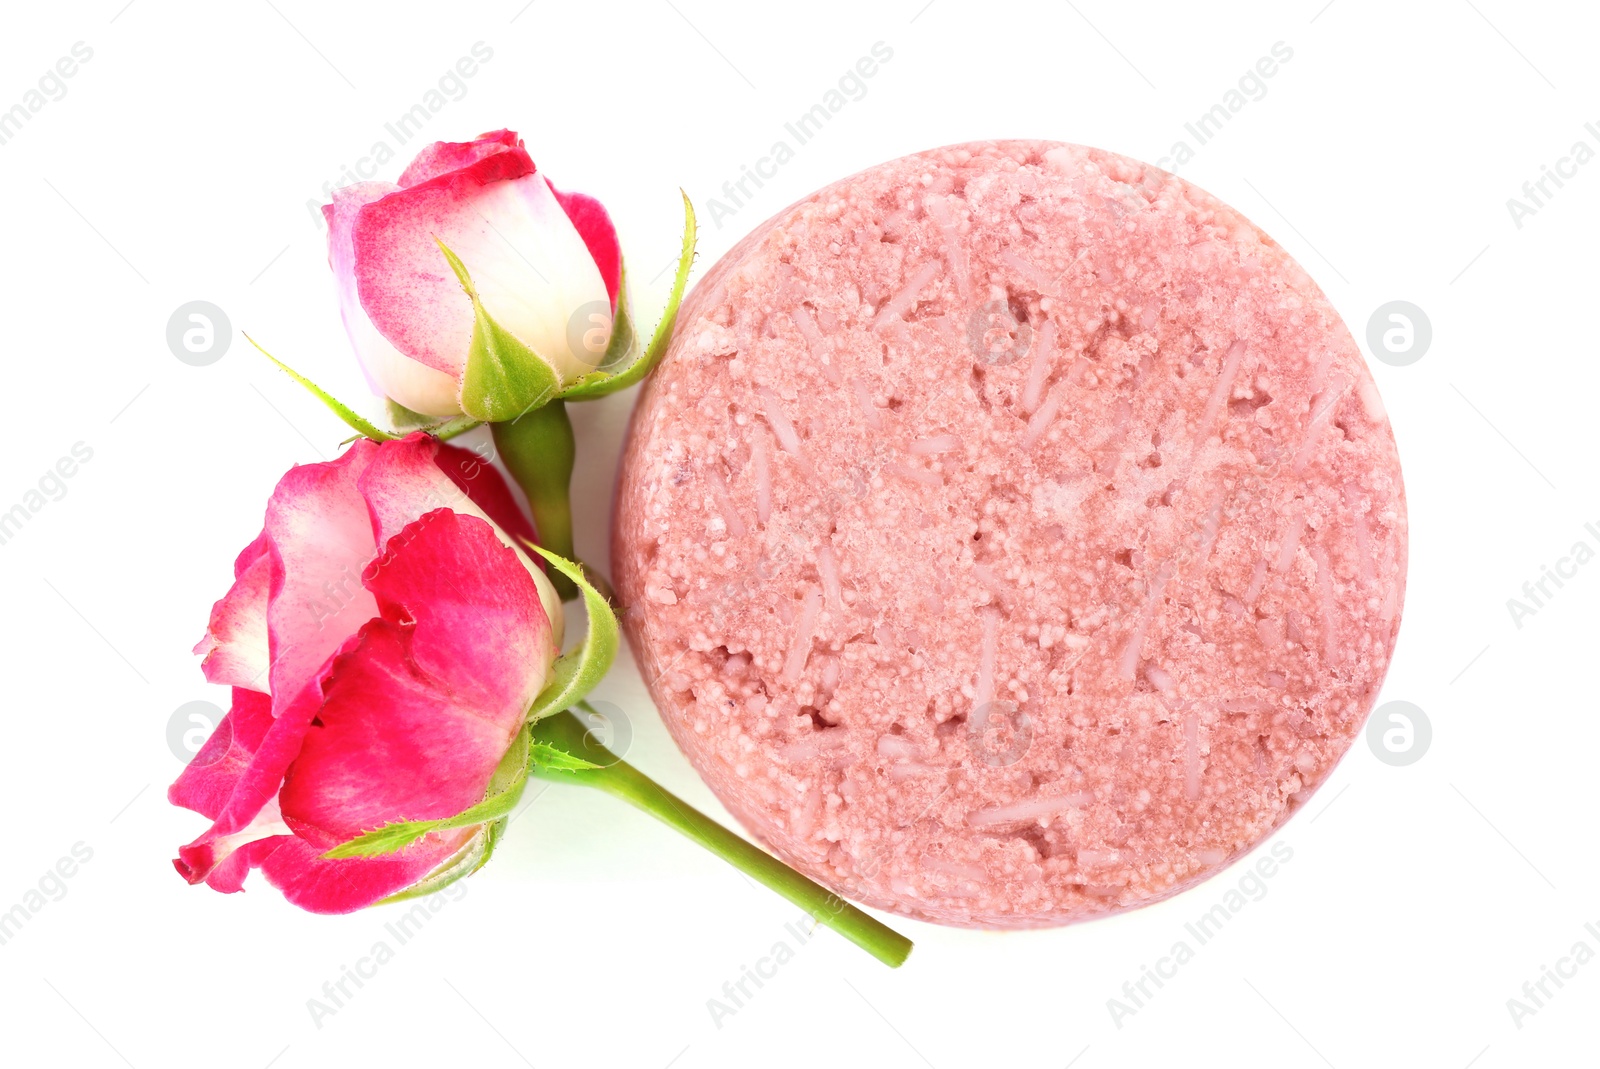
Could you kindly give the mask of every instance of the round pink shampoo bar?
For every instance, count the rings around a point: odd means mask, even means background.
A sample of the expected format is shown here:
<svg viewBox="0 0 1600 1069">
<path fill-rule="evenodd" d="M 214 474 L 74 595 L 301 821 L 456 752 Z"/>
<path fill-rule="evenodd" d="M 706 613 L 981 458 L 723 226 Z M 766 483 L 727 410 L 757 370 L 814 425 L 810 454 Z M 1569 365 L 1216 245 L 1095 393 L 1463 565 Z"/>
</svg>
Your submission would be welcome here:
<svg viewBox="0 0 1600 1069">
<path fill-rule="evenodd" d="M 671 350 L 638 401 L 620 481 L 613 558 L 629 638 L 668 728 L 712 790 L 748 830 L 788 862 L 852 899 L 935 922 L 984 927 L 1052 926 L 1129 909 L 1169 896 L 1227 867 L 1301 807 L 1356 738 L 1386 672 L 1399 624 L 1406 562 L 1406 516 L 1397 452 L 1379 395 L 1347 328 L 1306 272 L 1244 216 L 1176 176 L 1113 153 L 1058 143 L 1007 140 L 951 146 L 891 161 L 824 188 L 755 229 L 707 273 L 683 308 Z"/>
</svg>

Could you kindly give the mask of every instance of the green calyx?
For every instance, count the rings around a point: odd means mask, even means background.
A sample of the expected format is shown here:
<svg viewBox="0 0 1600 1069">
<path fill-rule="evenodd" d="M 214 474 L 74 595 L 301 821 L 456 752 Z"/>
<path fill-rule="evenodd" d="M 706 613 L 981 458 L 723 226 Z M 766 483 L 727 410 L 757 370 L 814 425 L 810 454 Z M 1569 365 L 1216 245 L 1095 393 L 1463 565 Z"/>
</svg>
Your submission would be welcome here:
<svg viewBox="0 0 1600 1069">
<path fill-rule="evenodd" d="M 541 407 L 560 394 L 561 383 L 554 366 L 500 325 L 485 309 L 465 265 L 443 242 L 435 239 L 473 306 L 474 328 L 461 384 L 460 404 L 465 414 L 481 422 L 495 423 L 512 420 Z"/>
<path fill-rule="evenodd" d="M 640 382 L 661 362 L 670 341 L 695 254 L 697 231 L 694 208 L 684 193 L 685 226 L 677 270 L 669 300 L 648 346 L 642 347 L 632 319 L 625 267 L 622 272 L 610 341 L 597 369 L 563 385 L 552 365 L 496 322 L 484 307 L 462 261 L 440 241 L 439 246 L 472 303 L 474 311 L 474 333 L 463 379 L 460 401 L 465 414 L 482 422 L 497 423 L 514 420 L 556 399 L 575 401 L 598 399 Z"/>
<path fill-rule="evenodd" d="M 659 363 L 668 347 L 695 254 L 697 231 L 695 212 L 687 195 L 681 191 L 684 203 L 685 225 L 677 271 L 667 305 L 647 347 L 641 350 L 628 307 L 625 274 L 621 285 L 611 344 L 600 369 L 581 378 L 567 387 L 562 394 L 563 399 L 573 401 L 594 400 L 626 388 L 644 379 Z"/>
<path fill-rule="evenodd" d="M 531 723 L 575 705 L 588 695 L 606 674 L 614 660 L 619 643 L 619 627 L 617 619 L 607 600 L 588 579 L 580 566 L 530 542 L 525 544 L 573 582 L 582 592 L 588 618 L 588 631 L 580 648 L 558 658 L 553 666 L 550 681 L 535 701 L 529 715 Z"/>
</svg>

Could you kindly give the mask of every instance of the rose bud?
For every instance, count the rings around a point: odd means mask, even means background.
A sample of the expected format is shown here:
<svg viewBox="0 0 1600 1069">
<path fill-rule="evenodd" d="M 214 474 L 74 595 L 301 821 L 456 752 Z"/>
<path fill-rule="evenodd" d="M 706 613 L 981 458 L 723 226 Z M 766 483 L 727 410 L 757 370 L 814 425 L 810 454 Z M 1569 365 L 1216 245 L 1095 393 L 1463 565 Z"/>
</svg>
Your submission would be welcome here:
<svg viewBox="0 0 1600 1069">
<path fill-rule="evenodd" d="M 528 710 L 549 679 L 564 627 L 561 606 L 544 574 L 517 545 L 534 534 L 498 473 L 472 454 L 417 434 L 382 443 L 360 438 L 335 461 L 294 467 L 280 480 L 267 506 L 263 531 L 236 559 L 234 585 L 213 609 L 207 634 L 197 647 L 208 681 L 233 686 L 232 710 L 169 790 L 169 800 L 212 819 L 211 828 L 180 851 L 175 866 L 188 881 L 234 893 L 255 867 L 294 904 L 318 913 L 346 913 L 409 889 L 427 890 L 471 871 L 484 861 L 498 831 L 492 823 L 430 831 L 397 853 L 330 861 L 326 851 L 391 822 L 448 819 L 484 802 L 497 768 L 522 732 Z"/>
<path fill-rule="evenodd" d="M 533 373 L 565 387 L 595 369 L 606 353 L 621 282 L 620 244 L 607 211 L 594 197 L 556 190 L 536 167 L 516 133 L 502 129 L 465 143 L 438 142 L 424 149 L 401 174 L 398 183 L 366 182 L 338 189 L 323 210 L 329 226 L 329 250 L 345 328 L 373 389 L 408 409 L 428 416 L 451 417 L 463 412 L 462 391 L 474 338 L 476 311 L 440 245 L 458 257 L 490 318 L 514 341 L 514 362 L 540 359 L 547 368 L 499 367 L 508 358 L 499 353 L 494 374 L 519 379 Z M 474 397 L 468 412 L 479 419 L 501 399 Z"/>
</svg>

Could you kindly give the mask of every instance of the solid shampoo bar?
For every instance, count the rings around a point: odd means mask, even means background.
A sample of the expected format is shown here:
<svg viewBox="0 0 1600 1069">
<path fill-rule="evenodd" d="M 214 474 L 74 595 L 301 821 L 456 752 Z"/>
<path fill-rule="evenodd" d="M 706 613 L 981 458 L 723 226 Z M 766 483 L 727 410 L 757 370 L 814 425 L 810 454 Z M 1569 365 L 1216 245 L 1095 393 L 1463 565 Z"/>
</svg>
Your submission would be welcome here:
<svg viewBox="0 0 1600 1069">
<path fill-rule="evenodd" d="M 628 634 L 668 728 L 717 796 L 765 844 L 809 875 L 865 903 L 944 923 L 1008 927 L 1065 923 L 1149 903 L 1212 875 L 1275 830 L 1324 780 L 1360 730 L 1387 668 L 1401 616 L 1407 526 L 1398 456 L 1381 401 L 1348 331 L 1308 274 L 1245 217 L 1174 175 L 1103 150 L 1012 140 L 952 146 L 895 160 L 824 188 L 759 227 L 709 271 L 684 306 L 670 354 L 642 393 L 624 459 L 612 556 Z"/>
</svg>

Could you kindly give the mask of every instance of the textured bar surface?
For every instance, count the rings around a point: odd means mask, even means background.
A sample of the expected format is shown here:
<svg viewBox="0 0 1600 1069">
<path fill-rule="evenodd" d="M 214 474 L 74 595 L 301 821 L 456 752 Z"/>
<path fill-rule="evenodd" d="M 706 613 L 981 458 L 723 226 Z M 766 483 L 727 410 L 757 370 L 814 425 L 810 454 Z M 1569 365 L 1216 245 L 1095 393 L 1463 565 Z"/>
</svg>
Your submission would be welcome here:
<svg viewBox="0 0 1600 1069">
<path fill-rule="evenodd" d="M 1401 617 L 1407 526 L 1398 457 L 1381 401 L 1349 331 L 1305 271 L 1245 217 L 1174 175 L 1114 154 L 1056 143 L 1011 141 L 953 146 L 892 161 L 827 187 L 760 226 L 708 272 L 685 304 L 672 350 L 641 396 L 623 461 L 612 561 L 631 643 L 669 729 L 713 791 L 753 834 L 798 868 L 861 902 L 939 922 L 995 928 L 1063 924 L 1163 898 L 1214 873 L 1262 840 L 1308 798 L 1357 736 L 1386 671 Z"/>
</svg>

